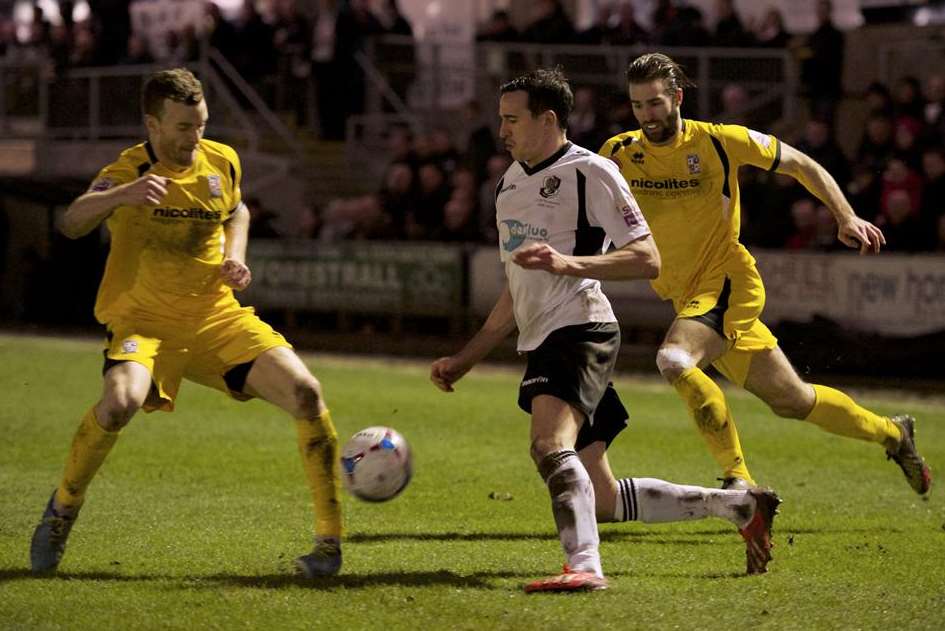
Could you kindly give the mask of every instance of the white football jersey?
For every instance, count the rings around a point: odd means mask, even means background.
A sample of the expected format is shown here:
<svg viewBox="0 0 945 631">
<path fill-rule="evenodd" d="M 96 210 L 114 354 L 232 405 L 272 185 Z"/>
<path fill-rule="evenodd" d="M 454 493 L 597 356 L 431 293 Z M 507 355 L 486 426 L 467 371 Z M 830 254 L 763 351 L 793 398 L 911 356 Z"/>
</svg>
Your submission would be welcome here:
<svg viewBox="0 0 945 631">
<path fill-rule="evenodd" d="M 597 280 L 558 275 L 540 270 L 527 270 L 511 262 L 514 252 L 523 246 L 544 242 L 563 254 L 583 256 L 604 254 L 612 241 L 619 248 L 651 232 L 617 165 L 593 152 L 568 142 L 551 157 L 531 168 L 519 161 L 510 166 L 496 188 L 496 203 L 500 253 L 509 283 L 515 317 L 519 332 L 518 351 L 528 351 L 537 348 L 550 332 L 565 326 L 595 322 L 613 322 L 617 319 Z"/>
</svg>

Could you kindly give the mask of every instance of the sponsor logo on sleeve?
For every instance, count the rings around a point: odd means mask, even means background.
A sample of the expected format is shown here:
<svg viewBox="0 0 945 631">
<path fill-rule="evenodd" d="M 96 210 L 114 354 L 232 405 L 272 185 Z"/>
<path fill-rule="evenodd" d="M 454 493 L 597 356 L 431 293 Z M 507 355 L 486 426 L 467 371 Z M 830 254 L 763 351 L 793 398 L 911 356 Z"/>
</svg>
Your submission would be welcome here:
<svg viewBox="0 0 945 631">
<path fill-rule="evenodd" d="M 632 228 L 639 226 L 641 222 L 641 218 L 638 212 L 630 205 L 624 205 L 621 209 L 623 220 L 627 227 Z"/>
<path fill-rule="evenodd" d="M 748 133 L 751 139 L 757 144 L 761 146 L 765 149 L 770 149 L 772 139 L 770 135 L 762 133 L 752 129 L 748 129 Z"/>
<path fill-rule="evenodd" d="M 111 179 L 102 177 L 94 181 L 90 187 L 90 192 L 101 192 L 109 189 L 113 187 L 114 183 Z"/>
</svg>

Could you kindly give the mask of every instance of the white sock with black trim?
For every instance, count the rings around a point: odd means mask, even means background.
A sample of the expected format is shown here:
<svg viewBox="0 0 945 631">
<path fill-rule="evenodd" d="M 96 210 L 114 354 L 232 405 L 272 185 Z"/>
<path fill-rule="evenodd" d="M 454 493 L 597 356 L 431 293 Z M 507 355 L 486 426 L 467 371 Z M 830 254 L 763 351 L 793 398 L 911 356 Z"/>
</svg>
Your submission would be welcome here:
<svg viewBox="0 0 945 631">
<path fill-rule="evenodd" d="M 603 578 L 599 552 L 599 540 L 595 510 L 594 489 L 587 471 L 574 450 L 563 450 L 545 456 L 539 465 L 539 471 L 548 486 L 551 497 L 553 513 L 562 547 L 572 571 L 590 572 Z"/>
<path fill-rule="evenodd" d="M 755 501 L 746 490 L 726 490 L 675 484 L 654 478 L 627 478 L 618 481 L 618 490 L 615 506 L 614 521 L 631 521 L 636 520 L 646 523 L 658 523 L 701 519 L 709 516 L 725 519 L 742 528 L 750 521 L 755 509 Z"/>
</svg>

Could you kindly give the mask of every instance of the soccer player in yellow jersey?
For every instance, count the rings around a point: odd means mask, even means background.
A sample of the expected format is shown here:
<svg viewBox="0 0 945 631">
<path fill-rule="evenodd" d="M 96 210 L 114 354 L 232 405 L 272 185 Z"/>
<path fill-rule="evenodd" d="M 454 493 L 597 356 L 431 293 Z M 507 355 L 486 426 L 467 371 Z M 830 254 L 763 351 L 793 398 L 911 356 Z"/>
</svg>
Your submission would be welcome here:
<svg viewBox="0 0 945 631">
<path fill-rule="evenodd" d="M 186 68 L 158 72 L 147 79 L 142 90 L 142 106 L 148 141 L 129 148 L 100 172 L 88 191 L 70 204 L 59 226 L 66 236 L 77 239 L 105 221 L 111 235 L 110 252 L 96 301 L 95 315 L 106 327 L 103 395 L 85 414 L 74 437 L 61 482 L 50 499 L 31 540 L 31 564 L 34 572 L 54 572 L 62 557 L 66 540 L 84 501 L 87 488 L 123 429 L 138 409 L 172 411 L 182 377 L 212 387 L 241 400 L 259 396 L 295 417 L 300 451 L 316 510 L 314 551 L 297 559 L 298 569 L 308 577 L 336 574 L 340 568 L 342 527 L 337 436 L 319 384 L 283 337 L 237 301 L 232 291 L 246 289 L 252 278 L 245 261 L 249 213 L 241 200 L 239 159 L 232 147 L 202 138 L 209 115 L 200 82 Z"/>
<path fill-rule="evenodd" d="M 911 487 L 919 494 L 927 493 L 932 482 L 929 469 L 916 450 L 912 416 L 883 417 L 863 408 L 844 393 L 829 387 L 805 383 L 797 374 L 769 330 L 760 320 L 766 294 L 753 257 L 739 241 L 740 210 L 737 171 L 746 164 L 791 176 L 830 208 L 838 224 L 838 239 L 849 247 L 858 247 L 861 254 L 878 252 L 885 239 L 878 228 L 855 215 L 832 176 L 811 158 L 770 135 L 742 127 L 681 119 L 680 110 L 685 88 L 692 85 L 678 64 L 664 54 L 652 53 L 635 58 L 626 70 L 631 108 L 642 129 L 613 136 L 599 152 L 617 163 L 643 212 L 662 257 L 662 272 L 651 284 L 660 297 L 672 301 L 677 315 L 657 354 L 658 369 L 679 393 L 722 471 L 724 489 L 753 485 L 739 442 L 737 431 L 721 389 L 702 371 L 710 363 L 734 383 L 761 398 L 778 416 L 806 420 L 829 432 L 876 443 L 901 467 Z"/>
</svg>

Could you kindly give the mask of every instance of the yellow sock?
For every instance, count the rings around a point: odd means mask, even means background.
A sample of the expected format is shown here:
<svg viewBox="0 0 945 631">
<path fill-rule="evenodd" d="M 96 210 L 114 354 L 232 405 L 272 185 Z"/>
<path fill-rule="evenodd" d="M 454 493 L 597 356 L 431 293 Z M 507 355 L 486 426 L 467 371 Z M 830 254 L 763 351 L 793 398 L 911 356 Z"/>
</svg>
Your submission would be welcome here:
<svg viewBox="0 0 945 631">
<path fill-rule="evenodd" d="M 329 411 L 325 410 L 320 416 L 313 420 L 296 419 L 298 442 L 304 469 L 312 493 L 315 511 L 315 536 L 320 537 L 341 537 L 343 529 L 340 497 L 341 491 L 338 438 Z"/>
<path fill-rule="evenodd" d="M 92 479 L 107 456 L 118 437 L 119 433 L 106 431 L 98 424 L 93 405 L 84 416 L 73 438 L 62 481 L 56 491 L 56 501 L 58 505 L 72 511 L 78 510 L 84 501 L 85 493 Z"/>
<path fill-rule="evenodd" d="M 683 372 L 673 385 L 686 404 L 697 428 L 705 441 L 711 454 L 722 468 L 724 477 L 738 477 L 753 483 L 742 453 L 736 427 L 729 411 L 723 394 L 719 386 L 698 367 L 692 367 Z"/>
<path fill-rule="evenodd" d="M 881 444 L 888 449 L 895 449 L 901 439 L 901 433 L 898 428 L 889 418 L 880 416 L 860 406 L 847 395 L 839 390 L 820 385 L 813 385 L 816 397 L 814 407 L 805 420 L 831 433 Z"/>
</svg>

